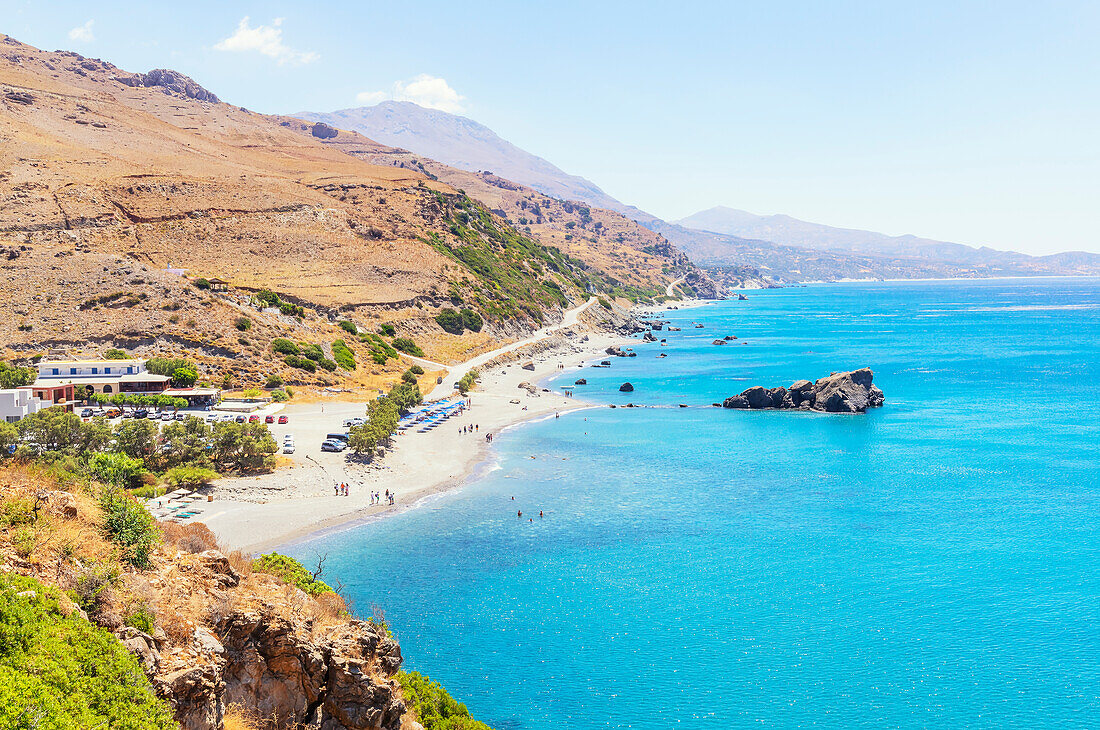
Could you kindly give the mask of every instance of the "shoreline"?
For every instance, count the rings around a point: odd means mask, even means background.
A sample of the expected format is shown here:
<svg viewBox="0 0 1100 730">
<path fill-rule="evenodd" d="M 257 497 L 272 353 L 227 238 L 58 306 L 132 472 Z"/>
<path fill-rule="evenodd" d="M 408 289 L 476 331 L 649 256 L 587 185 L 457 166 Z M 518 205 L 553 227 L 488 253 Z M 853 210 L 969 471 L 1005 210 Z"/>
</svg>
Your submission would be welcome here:
<svg viewBox="0 0 1100 730">
<path fill-rule="evenodd" d="M 384 457 L 362 464 L 344 454 L 314 453 L 325 430 L 336 431 L 342 419 L 362 414 L 366 403 L 328 402 L 290 405 L 285 411 L 294 427 L 300 423 L 315 441 L 297 441 L 293 463 L 261 476 L 232 478 L 219 481 L 213 489 L 214 500 L 192 521 L 205 523 L 228 549 L 252 553 L 267 552 L 401 513 L 483 477 L 495 462 L 486 434 L 498 435 L 521 425 L 556 414 L 596 407 L 600 404 L 547 390 L 543 383 L 563 373 L 580 375 L 588 362 L 605 356 L 606 347 L 628 345 L 635 340 L 621 335 L 591 331 L 581 325 L 507 351 L 482 364 L 478 387 L 469 394 L 473 406 L 430 432 L 394 435 L 394 444 Z M 371 504 L 370 492 L 384 494 L 387 489 L 396 494 L 396 504 Z M 335 496 L 333 484 L 343 480 L 351 484 L 350 496 Z M 462 426 L 478 427 L 474 433 L 459 434 Z M 530 359 L 535 370 L 523 370 L 520 364 Z M 649 310 L 635 310 L 631 314 L 651 317 Z M 524 381 L 535 387 L 533 392 L 519 386 Z M 451 366 L 452 371 L 468 366 Z"/>
</svg>

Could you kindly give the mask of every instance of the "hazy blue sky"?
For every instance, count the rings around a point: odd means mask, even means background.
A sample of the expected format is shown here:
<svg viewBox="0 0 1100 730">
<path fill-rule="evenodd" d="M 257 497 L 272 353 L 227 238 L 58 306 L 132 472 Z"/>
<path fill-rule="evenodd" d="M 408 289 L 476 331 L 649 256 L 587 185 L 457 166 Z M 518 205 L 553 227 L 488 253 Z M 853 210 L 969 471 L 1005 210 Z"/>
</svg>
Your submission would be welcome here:
<svg viewBox="0 0 1100 730">
<path fill-rule="evenodd" d="M 229 102 L 265 112 L 326 111 L 394 95 L 460 111 L 569 172 L 586 176 L 620 199 L 671 220 L 719 203 L 760 213 L 784 213 L 819 222 L 1036 252 L 1100 247 L 1100 2 L 569 2 L 262 2 L 101 3 L 0 0 L 0 30 L 39 47 L 72 49 L 137 72 L 164 66 L 185 72 Z"/>
</svg>

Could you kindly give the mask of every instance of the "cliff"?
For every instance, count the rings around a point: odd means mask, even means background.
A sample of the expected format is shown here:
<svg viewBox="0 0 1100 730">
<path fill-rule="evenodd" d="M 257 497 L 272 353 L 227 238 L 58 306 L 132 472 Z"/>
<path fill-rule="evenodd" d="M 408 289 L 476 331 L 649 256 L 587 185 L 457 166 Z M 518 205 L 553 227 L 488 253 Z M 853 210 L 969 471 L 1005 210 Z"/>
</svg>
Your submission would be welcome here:
<svg viewBox="0 0 1100 730">
<path fill-rule="evenodd" d="M 402 660 L 400 649 L 382 622 L 353 619 L 343 599 L 313 574 L 285 558 L 255 562 L 241 554 L 223 554 L 204 525 L 163 525 L 161 534 L 128 497 L 110 507 L 100 497 L 103 488 L 69 474 L 61 480 L 41 467 L 11 465 L 0 468 L 0 573 L 31 578 L 49 587 L 55 621 L 89 622 L 113 634 L 104 652 L 119 644 L 137 658 L 148 679 L 132 680 L 128 702 L 152 702 L 151 693 L 184 730 L 222 730 L 228 718 L 262 718 L 266 728 L 312 727 L 324 730 L 416 727 L 417 714 L 408 708 L 398 673 Z M 0 715 L 44 712 L 46 693 L 29 693 L 0 709 Z M 34 590 L 0 596 L 29 610 L 40 597 Z M 120 703 L 122 699 L 79 710 L 88 718 Z M 37 677 L 33 668 L 23 668 L 30 682 L 72 681 L 56 676 Z M 166 727 L 152 708 L 146 721 L 132 727 Z M 140 535 L 150 535 L 145 556 Z"/>
</svg>

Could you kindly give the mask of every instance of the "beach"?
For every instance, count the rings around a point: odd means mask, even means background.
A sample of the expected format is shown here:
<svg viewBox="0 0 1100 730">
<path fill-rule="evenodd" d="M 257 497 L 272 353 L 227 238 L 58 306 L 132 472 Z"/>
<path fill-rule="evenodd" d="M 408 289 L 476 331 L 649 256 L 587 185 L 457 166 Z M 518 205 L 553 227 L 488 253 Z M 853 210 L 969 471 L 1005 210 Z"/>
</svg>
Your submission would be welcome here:
<svg viewBox="0 0 1100 730">
<path fill-rule="evenodd" d="M 404 510 L 433 495 L 460 487 L 490 458 L 487 436 L 524 421 L 593 405 L 583 399 L 583 385 L 575 398 L 538 387 L 532 392 L 519 384 L 537 384 L 562 371 L 582 377 L 585 363 L 604 355 L 607 347 L 630 343 L 629 339 L 613 334 L 587 331 L 572 318 L 555 327 L 570 327 L 563 332 L 539 338 L 518 347 L 508 346 L 487 360 L 484 355 L 450 369 L 456 379 L 466 368 L 479 366 L 480 378 L 475 390 L 468 394 L 472 406 L 428 433 L 409 432 L 393 436 L 393 445 L 384 456 L 365 463 L 350 453 L 320 453 L 319 446 L 327 433 L 346 431 L 343 420 L 365 414 L 364 402 L 327 401 L 289 405 L 279 413 L 288 417 L 288 424 L 270 426 L 280 446 L 286 433 L 293 434 L 297 451 L 287 459 L 291 462 L 266 475 L 220 479 L 213 489 L 213 501 L 200 503 L 203 511 L 193 519 L 208 525 L 225 547 L 258 554 L 312 535 L 366 519 L 375 519 Z M 453 394 L 450 376 L 428 396 L 433 399 Z M 350 485 L 348 496 L 337 496 L 334 486 L 344 481 Z M 371 492 L 383 495 L 383 504 L 371 505 Z M 395 505 L 386 504 L 386 489 L 395 494 Z M 534 364 L 534 371 L 521 367 L 526 361 Z M 460 433 L 465 426 L 473 432 Z"/>
</svg>

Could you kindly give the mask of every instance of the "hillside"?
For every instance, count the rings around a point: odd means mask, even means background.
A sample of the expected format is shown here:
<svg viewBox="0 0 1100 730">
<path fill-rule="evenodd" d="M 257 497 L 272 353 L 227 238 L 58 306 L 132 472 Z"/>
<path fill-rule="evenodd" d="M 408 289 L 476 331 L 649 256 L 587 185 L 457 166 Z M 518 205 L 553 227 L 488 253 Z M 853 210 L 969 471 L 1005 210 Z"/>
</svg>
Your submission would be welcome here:
<svg viewBox="0 0 1100 730">
<path fill-rule="evenodd" d="M 921 238 L 912 235 L 892 236 L 864 230 L 841 228 L 807 222 L 784 215 L 761 216 L 735 209 L 719 206 L 695 214 L 677 222 L 681 227 L 745 239 L 769 242 L 782 246 L 853 255 L 853 265 L 865 267 L 880 278 L 903 272 L 906 276 L 941 275 L 981 276 L 1020 275 L 1083 274 L 1100 273 L 1100 255 L 1077 252 L 1070 252 L 1038 257 L 984 247 L 979 248 L 953 243 Z M 723 263 L 732 263 L 740 254 L 734 241 L 723 254 L 717 239 L 711 239 L 713 243 L 705 248 L 708 260 L 722 259 Z M 701 243 L 693 248 L 702 253 L 704 249 Z"/>
<path fill-rule="evenodd" d="M 545 246 L 560 250 L 592 267 L 607 288 L 623 296 L 655 296 L 663 294 L 667 282 L 684 277 L 693 295 L 713 298 L 721 295 L 713 283 L 680 251 L 659 234 L 618 213 L 577 202 L 553 197 L 490 172 L 468 172 L 406 150 L 379 145 L 355 132 L 332 128 L 323 138 L 324 143 L 374 164 L 416 171 L 465 193 L 482 202 L 510 225 Z M 312 134 L 315 125 L 288 116 L 280 123 L 304 135 Z"/>
<path fill-rule="evenodd" d="M 342 334 L 335 324 L 344 317 L 373 332 L 384 321 L 440 359 L 482 349 L 535 328 L 592 291 L 612 294 L 615 288 L 595 266 L 563 256 L 518 233 L 476 201 L 415 169 L 373 164 L 289 127 L 286 121 L 227 104 L 185 76 L 165 69 L 138 75 L 70 52 L 44 52 L 0 35 L 0 241 L 4 307 L 15 315 L 0 319 L 0 336 L 17 359 L 52 351 L 91 355 L 113 345 L 145 355 L 188 353 L 198 358 L 205 377 L 235 376 L 239 382 L 261 382 L 266 373 L 288 370 L 267 346 L 276 335 L 329 347 Z M 298 381 L 320 385 L 346 379 L 368 388 L 400 371 L 395 363 L 333 374 L 286 373 Z M 433 319 L 440 310 L 468 302 L 483 314 L 484 330 L 448 335 Z M 659 255 L 627 261 L 655 290 L 669 279 Z M 268 288 L 292 306 L 290 314 L 256 304 L 255 293 Z M 230 283 L 224 294 L 195 289 L 190 279 L 218 277 Z M 371 362 L 372 343 L 347 338 L 359 361 Z M 383 153 L 385 147 L 361 138 L 362 146 Z M 490 265 L 471 267 L 472 254 Z M 476 222 L 458 226 L 455 216 Z"/>
</svg>

